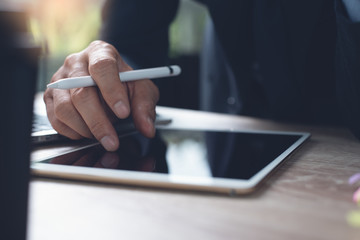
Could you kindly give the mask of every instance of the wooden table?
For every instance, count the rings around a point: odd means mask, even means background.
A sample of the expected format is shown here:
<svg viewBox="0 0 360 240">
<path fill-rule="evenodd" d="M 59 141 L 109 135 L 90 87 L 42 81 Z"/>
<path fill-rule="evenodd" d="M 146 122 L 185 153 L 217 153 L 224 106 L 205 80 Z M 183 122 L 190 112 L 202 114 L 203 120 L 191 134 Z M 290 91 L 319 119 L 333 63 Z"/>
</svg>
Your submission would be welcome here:
<svg viewBox="0 0 360 240">
<path fill-rule="evenodd" d="M 349 177 L 360 171 L 360 141 L 356 140 L 346 129 L 333 127 L 292 125 L 250 118 L 158 107 L 158 113 L 173 118 L 171 126 L 201 128 L 212 126 L 227 128 L 304 131 L 313 133 L 311 139 L 271 176 L 259 191 L 247 196 L 234 197 L 193 192 L 184 192 L 125 186 L 119 186 L 45 179 L 33 179 L 30 183 L 30 191 L 28 239 L 32 240 L 107 239 L 198 239 L 324 239 L 329 240 L 360 239 L 360 229 L 349 225 L 346 219 L 350 211 L 360 211 L 360 207 L 352 201 L 352 195 L 359 185 L 351 187 L 347 182 Z M 48 154 L 57 149 L 39 149 L 33 154 Z"/>
</svg>

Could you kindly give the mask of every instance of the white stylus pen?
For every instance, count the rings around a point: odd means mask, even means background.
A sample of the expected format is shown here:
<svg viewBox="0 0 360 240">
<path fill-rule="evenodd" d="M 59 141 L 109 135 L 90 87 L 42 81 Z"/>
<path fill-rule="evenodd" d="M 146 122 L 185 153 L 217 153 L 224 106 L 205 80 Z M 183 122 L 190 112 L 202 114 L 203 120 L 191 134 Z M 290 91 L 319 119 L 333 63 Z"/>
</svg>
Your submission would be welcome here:
<svg viewBox="0 0 360 240">
<path fill-rule="evenodd" d="M 181 73 L 181 69 L 178 65 L 169 66 L 152 68 L 136 70 L 121 72 L 119 73 L 120 79 L 123 82 L 133 81 L 137 80 L 146 79 L 151 79 L 167 77 L 176 76 Z M 64 89 L 79 88 L 83 87 L 96 86 L 95 82 L 91 76 L 83 76 L 81 77 L 67 78 L 61 79 L 53 83 L 48 84 L 47 87 L 49 88 Z"/>
</svg>

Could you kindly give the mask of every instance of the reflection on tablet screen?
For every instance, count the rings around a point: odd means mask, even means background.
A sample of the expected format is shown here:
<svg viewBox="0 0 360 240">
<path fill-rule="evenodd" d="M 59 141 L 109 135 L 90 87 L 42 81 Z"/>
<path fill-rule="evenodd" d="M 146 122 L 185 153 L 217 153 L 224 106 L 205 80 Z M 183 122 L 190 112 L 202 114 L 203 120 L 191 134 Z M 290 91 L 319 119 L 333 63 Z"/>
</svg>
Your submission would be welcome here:
<svg viewBox="0 0 360 240">
<path fill-rule="evenodd" d="M 233 132 L 209 131 L 187 130 L 173 130 L 159 129 L 154 139 L 148 139 L 136 133 L 120 138 L 120 148 L 115 152 L 107 152 L 99 145 L 87 148 L 60 156 L 43 161 L 45 163 L 115 169 L 134 171 L 166 173 L 175 176 L 214 177 L 236 179 L 249 179 L 289 148 L 303 136 L 299 134 L 284 134 Z"/>
</svg>

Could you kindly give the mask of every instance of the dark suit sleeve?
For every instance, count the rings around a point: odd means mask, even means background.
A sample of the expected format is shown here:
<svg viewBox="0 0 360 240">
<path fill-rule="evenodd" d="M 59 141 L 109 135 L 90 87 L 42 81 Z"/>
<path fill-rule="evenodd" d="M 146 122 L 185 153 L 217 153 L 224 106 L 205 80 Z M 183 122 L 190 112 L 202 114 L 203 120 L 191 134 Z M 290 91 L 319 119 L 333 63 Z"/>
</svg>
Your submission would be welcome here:
<svg viewBox="0 0 360 240">
<path fill-rule="evenodd" d="M 100 38 L 101 39 L 110 43 L 116 47 L 124 59 L 134 68 L 154 67 L 168 64 L 168 47 L 169 49 L 168 32 L 169 26 L 176 13 L 178 5 L 178 0 L 107 0 L 104 5 L 102 17 L 102 26 Z"/>
<path fill-rule="evenodd" d="M 340 0 L 337 0 L 335 5 L 337 18 L 337 53 L 336 57 L 337 83 L 337 94 L 340 106 L 343 112 L 344 119 L 354 134 L 360 139 L 360 22 L 353 22 L 348 18 L 346 10 Z"/>
</svg>

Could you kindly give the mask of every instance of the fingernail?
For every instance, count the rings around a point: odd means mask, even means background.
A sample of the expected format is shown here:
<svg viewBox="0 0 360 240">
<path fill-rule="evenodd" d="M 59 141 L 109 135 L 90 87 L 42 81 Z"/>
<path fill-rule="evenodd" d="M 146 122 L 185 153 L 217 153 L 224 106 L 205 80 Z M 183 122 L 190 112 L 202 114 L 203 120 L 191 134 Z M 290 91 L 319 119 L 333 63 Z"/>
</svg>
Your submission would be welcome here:
<svg viewBox="0 0 360 240">
<path fill-rule="evenodd" d="M 103 147 L 108 151 L 115 151 L 116 149 L 116 144 L 114 139 L 110 136 L 107 136 L 103 137 L 100 141 Z"/>
<path fill-rule="evenodd" d="M 128 109 L 122 101 L 117 102 L 114 106 L 116 115 L 120 118 L 124 118 L 128 116 Z"/>
</svg>

